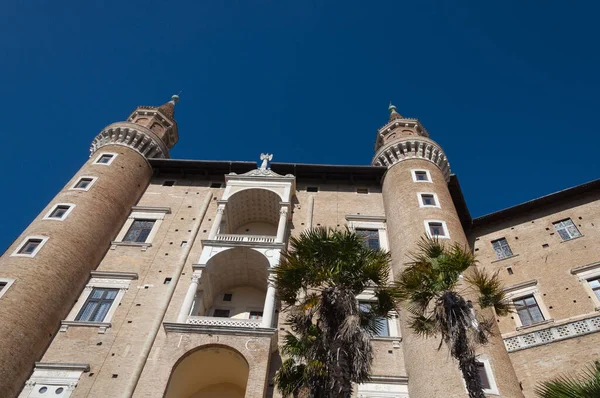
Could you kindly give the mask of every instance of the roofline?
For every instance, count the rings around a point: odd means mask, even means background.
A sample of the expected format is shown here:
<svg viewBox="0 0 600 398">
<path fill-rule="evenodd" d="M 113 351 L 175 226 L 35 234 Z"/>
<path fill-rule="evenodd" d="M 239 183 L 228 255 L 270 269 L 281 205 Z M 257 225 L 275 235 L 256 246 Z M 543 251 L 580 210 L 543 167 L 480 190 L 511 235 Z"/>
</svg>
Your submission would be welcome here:
<svg viewBox="0 0 600 398">
<path fill-rule="evenodd" d="M 532 211 L 538 209 L 542 206 L 550 206 L 575 197 L 584 194 L 600 190 L 600 178 L 592 181 L 549 194 L 514 206 L 491 213 L 478 217 L 472 220 L 471 229 L 482 227 L 488 224 L 520 216 Z"/>
</svg>

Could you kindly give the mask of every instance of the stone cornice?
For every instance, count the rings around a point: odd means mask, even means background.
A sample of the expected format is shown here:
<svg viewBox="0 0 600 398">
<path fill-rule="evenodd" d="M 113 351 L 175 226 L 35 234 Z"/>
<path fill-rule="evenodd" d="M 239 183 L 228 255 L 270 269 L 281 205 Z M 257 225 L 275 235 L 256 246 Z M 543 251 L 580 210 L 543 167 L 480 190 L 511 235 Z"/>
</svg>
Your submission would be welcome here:
<svg viewBox="0 0 600 398">
<path fill-rule="evenodd" d="M 91 271 L 91 277 L 94 278 L 116 279 L 133 280 L 138 280 L 138 274 L 134 272 L 127 272 L 107 271 Z"/>
<path fill-rule="evenodd" d="M 74 370 L 79 371 L 86 372 L 90 370 L 89 364 L 85 363 L 61 363 L 39 362 L 35 362 L 35 368 L 38 370 L 42 369 L 51 370 L 59 370 L 63 371 L 68 370 Z"/>
<path fill-rule="evenodd" d="M 273 328 L 252 328 L 244 327 L 222 326 L 213 326 L 178 323 L 174 323 L 164 322 L 163 325 L 166 332 L 195 333 L 222 335 L 243 335 L 272 337 L 276 334 L 277 330 Z"/>
<path fill-rule="evenodd" d="M 150 130 L 137 124 L 128 122 L 118 122 L 105 127 L 95 138 L 92 143 L 90 149 L 90 156 L 99 149 L 107 145 L 119 145 L 128 147 L 135 150 L 147 159 L 152 158 L 169 158 L 169 152 L 167 147 L 161 139 Z"/>
<path fill-rule="evenodd" d="M 353 214 L 349 214 L 344 217 L 348 221 L 355 221 L 376 222 L 386 222 L 386 217 L 384 216 L 373 216 L 365 215 Z"/>
<path fill-rule="evenodd" d="M 372 162 L 372 166 L 387 166 L 388 168 L 400 162 L 411 159 L 420 159 L 428 161 L 436 165 L 442 172 L 447 183 L 451 174 L 449 162 L 445 154 L 439 145 L 433 141 L 424 137 L 408 136 L 388 144 L 380 148 L 377 152 Z"/>
</svg>

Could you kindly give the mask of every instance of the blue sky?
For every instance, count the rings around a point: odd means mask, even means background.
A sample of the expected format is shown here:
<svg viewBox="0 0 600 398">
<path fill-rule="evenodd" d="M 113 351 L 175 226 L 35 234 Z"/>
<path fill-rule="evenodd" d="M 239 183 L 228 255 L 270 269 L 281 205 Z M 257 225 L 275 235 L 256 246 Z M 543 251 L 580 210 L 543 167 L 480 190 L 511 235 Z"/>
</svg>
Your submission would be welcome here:
<svg viewBox="0 0 600 398">
<path fill-rule="evenodd" d="M 0 15 L 0 107 L 3 116 L 0 131 L 2 182 L 3 227 L 0 231 L 0 249 L 7 247 L 85 162 L 92 139 L 107 124 L 124 119 L 138 105 L 159 105 L 183 89 L 176 112 L 181 139 L 172 152 L 174 158 L 224 160 L 257 160 L 260 152 L 274 152 L 274 161 L 341 164 L 370 164 L 376 130 L 387 121 L 387 105 L 391 99 L 403 116 L 419 117 L 434 139 L 444 147 L 474 217 L 598 178 L 597 152 L 600 142 L 596 117 L 600 93 L 599 6 L 593 2 L 523 1 L 488 2 L 474 1 L 191 1 L 187 2 L 145 1 L 84 1 L 6 2 Z"/>
</svg>

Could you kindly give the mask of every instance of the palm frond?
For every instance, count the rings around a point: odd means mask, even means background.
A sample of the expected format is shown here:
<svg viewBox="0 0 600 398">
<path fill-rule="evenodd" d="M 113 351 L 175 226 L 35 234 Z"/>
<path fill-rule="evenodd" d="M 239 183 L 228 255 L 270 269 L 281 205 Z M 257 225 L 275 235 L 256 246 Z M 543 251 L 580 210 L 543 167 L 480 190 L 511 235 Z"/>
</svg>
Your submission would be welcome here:
<svg viewBox="0 0 600 398">
<path fill-rule="evenodd" d="M 486 308 L 493 307 L 498 315 L 501 316 L 508 315 L 511 311 L 511 304 L 506 298 L 506 294 L 503 288 L 502 282 L 500 280 L 498 271 L 491 275 L 487 273 L 482 269 L 474 266 L 464 277 L 465 282 L 469 284 L 478 292 L 479 296 L 478 302 L 481 308 Z"/>
<path fill-rule="evenodd" d="M 600 397 L 600 362 L 596 361 L 595 363 L 589 365 L 577 376 L 568 376 L 566 375 L 560 376 L 555 379 L 538 384 L 535 389 L 535 393 L 541 398 L 591 398 Z"/>
</svg>

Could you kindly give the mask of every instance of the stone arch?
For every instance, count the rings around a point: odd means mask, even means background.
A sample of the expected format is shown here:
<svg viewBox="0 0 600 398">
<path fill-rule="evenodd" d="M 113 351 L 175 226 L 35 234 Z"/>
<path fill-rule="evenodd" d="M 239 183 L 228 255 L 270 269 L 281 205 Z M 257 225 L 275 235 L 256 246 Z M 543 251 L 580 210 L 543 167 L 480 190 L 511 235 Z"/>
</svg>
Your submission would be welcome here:
<svg viewBox="0 0 600 398">
<path fill-rule="evenodd" d="M 211 344 L 197 347 L 185 353 L 173 366 L 163 398 L 244 398 L 250 371 L 250 364 L 243 354 L 231 347 L 223 345 Z"/>
<path fill-rule="evenodd" d="M 229 197 L 226 209 L 228 225 L 228 232 L 232 234 L 255 235 L 263 235 L 272 236 L 276 235 L 280 209 L 281 196 L 276 192 L 268 189 L 258 188 L 249 188 L 236 192 Z"/>
</svg>

